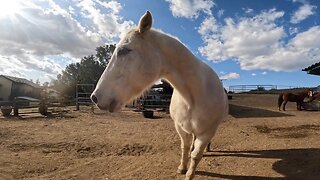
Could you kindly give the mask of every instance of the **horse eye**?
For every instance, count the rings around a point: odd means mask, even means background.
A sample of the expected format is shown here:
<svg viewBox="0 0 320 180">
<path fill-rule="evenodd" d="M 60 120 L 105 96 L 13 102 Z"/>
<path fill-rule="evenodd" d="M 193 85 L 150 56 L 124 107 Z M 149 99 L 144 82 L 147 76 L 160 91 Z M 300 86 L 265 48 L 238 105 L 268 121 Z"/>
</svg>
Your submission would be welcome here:
<svg viewBox="0 0 320 180">
<path fill-rule="evenodd" d="M 130 49 L 125 47 L 121 47 L 120 49 L 119 47 L 118 54 L 119 55 L 125 55 L 129 53 L 129 52 L 133 50 Z"/>
</svg>

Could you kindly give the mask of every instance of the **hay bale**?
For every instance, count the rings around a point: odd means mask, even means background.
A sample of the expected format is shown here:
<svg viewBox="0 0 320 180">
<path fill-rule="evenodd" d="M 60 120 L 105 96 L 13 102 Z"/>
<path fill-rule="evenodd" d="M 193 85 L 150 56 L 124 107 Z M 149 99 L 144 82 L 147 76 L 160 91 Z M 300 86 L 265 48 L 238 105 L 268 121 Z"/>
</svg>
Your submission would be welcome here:
<svg viewBox="0 0 320 180">
<path fill-rule="evenodd" d="M 302 106 L 305 110 L 314 111 L 319 111 L 320 109 L 320 101 L 314 101 L 310 102 L 303 102 Z"/>
</svg>

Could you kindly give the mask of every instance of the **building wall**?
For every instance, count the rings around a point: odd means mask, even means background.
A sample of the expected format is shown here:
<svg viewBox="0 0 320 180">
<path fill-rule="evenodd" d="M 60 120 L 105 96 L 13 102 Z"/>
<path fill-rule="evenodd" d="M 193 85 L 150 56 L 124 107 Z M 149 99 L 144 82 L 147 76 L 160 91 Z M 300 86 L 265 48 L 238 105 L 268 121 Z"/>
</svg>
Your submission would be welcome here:
<svg viewBox="0 0 320 180">
<path fill-rule="evenodd" d="M 3 100 L 8 100 L 9 97 L 11 92 L 12 83 L 13 82 L 1 76 L 0 77 L 0 101 Z"/>
<path fill-rule="evenodd" d="M 24 84 L 20 83 L 13 83 L 12 88 L 12 92 L 11 96 L 14 97 L 21 96 L 25 96 L 35 98 L 40 98 L 40 94 L 41 90 L 37 88 Z"/>
</svg>

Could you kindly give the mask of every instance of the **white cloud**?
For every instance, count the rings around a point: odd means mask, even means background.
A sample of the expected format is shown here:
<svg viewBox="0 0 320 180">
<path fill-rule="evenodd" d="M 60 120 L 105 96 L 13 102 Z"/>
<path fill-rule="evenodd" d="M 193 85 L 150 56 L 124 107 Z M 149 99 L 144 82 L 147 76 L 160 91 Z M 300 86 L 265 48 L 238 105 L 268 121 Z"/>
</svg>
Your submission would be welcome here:
<svg viewBox="0 0 320 180">
<path fill-rule="evenodd" d="M 93 49 L 92 45 L 96 45 L 102 42 L 93 40 L 90 36 L 87 36 L 84 28 L 65 11 L 49 0 L 48 5 L 50 9 L 41 8 L 35 4 L 27 3 L 29 4 L 24 4 L 24 10 L 21 15 L 6 19 L 1 19 L 0 24 L 0 44 L 1 48 L 0 53 L 4 55 L 21 54 L 25 55 L 30 54 L 42 56 L 43 55 L 51 55 L 55 54 L 68 53 L 78 57 L 80 57 L 87 53 L 91 53 Z"/>
<path fill-rule="evenodd" d="M 219 10 L 217 14 L 220 19 L 223 15 L 225 11 L 226 10 L 220 9 L 222 10 Z"/>
<path fill-rule="evenodd" d="M 75 14 L 75 9 L 71 6 L 68 7 L 70 14 Z"/>
<path fill-rule="evenodd" d="M 16 59 L 14 58 L 8 58 L 10 57 L 0 55 L 0 65 L 1 63 L 0 70 L 1 74 L 8 75 L 14 75 L 18 77 L 25 77 L 25 73 L 23 73 L 24 67 L 25 65 Z"/>
<path fill-rule="evenodd" d="M 217 27 L 218 31 L 206 31 L 206 33 L 199 32 L 202 36 L 205 45 L 199 48 L 199 52 L 209 60 L 218 62 L 230 59 L 237 61 L 242 69 L 247 70 L 258 70 L 287 71 L 298 70 L 311 64 L 317 62 L 320 58 L 320 26 L 315 26 L 304 32 L 297 33 L 295 37 L 287 41 L 287 43 L 283 40 L 288 36 L 282 26 L 277 26 L 276 21 L 284 16 L 284 12 L 272 9 L 268 11 L 265 11 L 251 18 L 243 18 L 236 20 L 229 18 L 225 19 L 225 25 Z M 199 29 L 205 29 L 202 24 Z M 213 24 L 215 24 L 215 20 L 211 20 Z"/>
<path fill-rule="evenodd" d="M 232 73 L 229 73 L 225 75 L 218 77 L 223 80 L 240 79 L 238 78 L 240 78 L 240 74 L 234 72 L 230 72 Z"/>
<path fill-rule="evenodd" d="M 296 49 L 303 50 L 309 50 L 313 48 L 318 49 L 320 48 L 320 26 L 315 26 L 313 27 L 312 27 L 308 30 L 304 32 L 298 34 L 290 41 L 289 46 L 295 47 Z"/>
<path fill-rule="evenodd" d="M 213 16 L 208 16 L 201 24 L 198 30 L 199 34 L 204 36 L 211 35 L 215 32 L 218 31 L 218 26 L 216 20 Z"/>
<path fill-rule="evenodd" d="M 315 10 L 318 7 L 307 4 L 305 4 L 299 8 L 294 14 L 291 18 L 290 22 L 296 24 L 307 18 L 312 15 L 316 13 Z"/>
<path fill-rule="evenodd" d="M 244 12 L 248 14 L 253 13 L 254 10 L 250 8 L 243 8 L 244 11 L 246 11 Z"/>
<path fill-rule="evenodd" d="M 178 17 L 192 18 L 196 18 L 198 17 L 200 12 L 202 12 L 206 14 L 211 15 L 211 9 L 214 5 L 213 1 L 211 0 L 165 0 L 170 3 L 170 9 L 173 15 L 173 16 Z"/>
<path fill-rule="evenodd" d="M 268 73 L 265 71 L 260 74 L 265 75 Z"/>
<path fill-rule="evenodd" d="M 234 57 L 240 57 L 243 59 L 250 59 L 256 56 L 262 55 L 270 50 L 270 46 L 278 46 L 278 41 L 285 33 L 283 27 L 277 27 L 273 22 L 278 18 L 282 17 L 284 13 L 276 11 L 274 9 L 267 12 L 264 12 L 259 15 L 252 18 L 245 18 L 241 19 L 239 23 L 234 22 L 234 20 L 228 17 L 225 21 L 226 25 L 220 28 L 219 32 L 207 32 L 207 34 L 201 34 L 206 45 L 206 46 L 199 48 L 199 51 L 210 60 L 219 61 Z M 202 29 L 204 24 L 201 24 L 200 29 Z M 212 24 L 216 23 L 212 20 L 210 20 Z M 207 18 L 204 22 L 208 20 Z"/>
<path fill-rule="evenodd" d="M 256 76 L 256 73 L 253 73 L 250 75 L 255 76 Z"/>
<path fill-rule="evenodd" d="M 299 3 L 306 4 L 307 2 L 307 0 L 292 0 L 292 2 L 297 3 L 298 2 Z"/>
<path fill-rule="evenodd" d="M 127 21 L 123 20 L 119 13 L 122 7 L 117 1 L 110 1 L 106 2 L 97 0 L 71 1 L 55 1 L 51 0 L 35 1 L 22 1 L 18 1 L 20 10 L 13 14 L 0 18 L 0 62 L 1 66 L 0 70 L 0 74 L 4 74 L 23 77 L 30 75 L 34 71 L 41 72 L 47 77 L 51 77 L 61 72 L 66 64 L 77 61 L 81 57 L 95 53 L 95 48 L 106 43 L 114 43 L 124 30 L 133 25 L 133 21 Z"/>
<path fill-rule="evenodd" d="M 289 27 L 289 34 L 292 35 L 297 34 L 299 31 L 297 27 Z"/>
<path fill-rule="evenodd" d="M 118 37 L 133 25 L 133 21 L 122 21 L 122 17 L 119 16 L 119 13 L 122 7 L 120 3 L 113 1 L 106 2 L 102 2 L 98 0 L 95 1 L 91 0 L 82 0 L 77 6 L 81 9 L 83 14 L 89 19 L 90 19 L 98 32 L 99 36 L 105 38 L 103 39 L 109 43 L 115 42 L 114 41 L 114 39 Z M 102 12 L 98 7 L 97 9 L 97 4 L 103 6 L 107 11 L 108 9 L 109 13 Z"/>
</svg>

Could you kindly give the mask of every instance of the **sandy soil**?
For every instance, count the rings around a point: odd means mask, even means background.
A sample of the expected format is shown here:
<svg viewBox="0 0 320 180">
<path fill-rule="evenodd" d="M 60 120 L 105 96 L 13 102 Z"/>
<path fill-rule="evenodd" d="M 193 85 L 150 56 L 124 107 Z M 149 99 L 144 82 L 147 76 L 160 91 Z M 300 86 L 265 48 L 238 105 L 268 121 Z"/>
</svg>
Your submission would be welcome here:
<svg viewBox="0 0 320 180">
<path fill-rule="evenodd" d="M 93 114 L 86 111 L 75 112 L 71 111 L 65 114 L 55 114 L 51 117 L 46 118 L 37 114 L 7 119 L 0 117 L 0 179 L 108 179 L 112 180 L 135 179 L 139 180 L 144 179 L 184 179 L 183 175 L 175 174 L 180 158 L 180 141 L 168 114 L 157 112 L 155 119 L 146 119 L 139 113 L 127 109 L 117 114 L 109 114 L 97 111 Z M 288 103 L 286 112 L 279 112 L 276 107 L 277 96 L 273 95 L 235 95 L 230 102 L 230 114 L 227 120 L 222 123 L 216 135 L 212 141 L 211 152 L 207 152 L 197 168 L 196 179 L 320 179 L 320 112 L 304 111 L 296 111 L 293 103 Z"/>
</svg>

